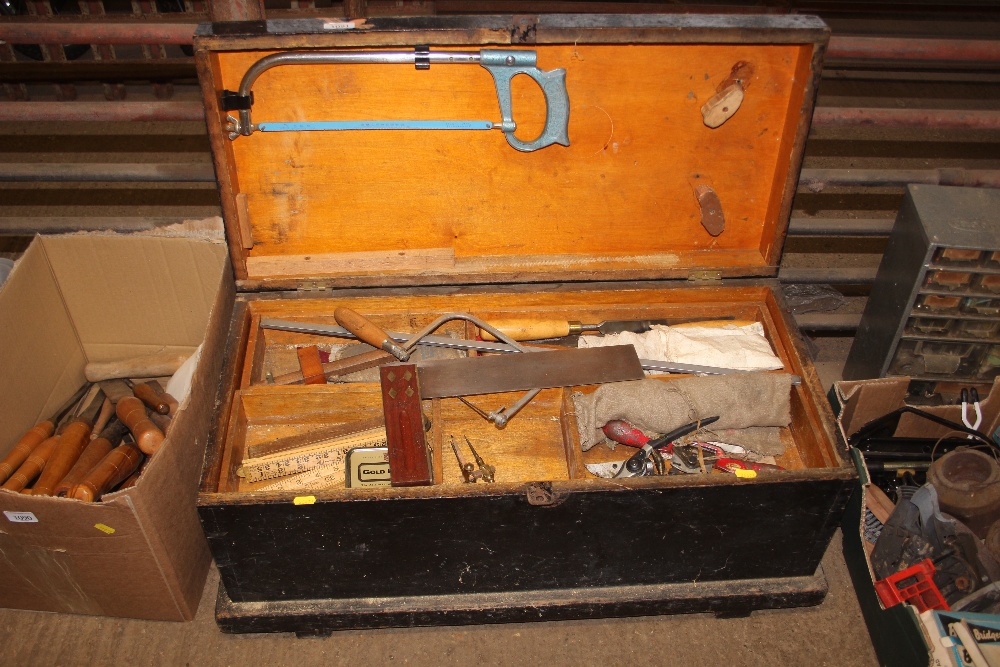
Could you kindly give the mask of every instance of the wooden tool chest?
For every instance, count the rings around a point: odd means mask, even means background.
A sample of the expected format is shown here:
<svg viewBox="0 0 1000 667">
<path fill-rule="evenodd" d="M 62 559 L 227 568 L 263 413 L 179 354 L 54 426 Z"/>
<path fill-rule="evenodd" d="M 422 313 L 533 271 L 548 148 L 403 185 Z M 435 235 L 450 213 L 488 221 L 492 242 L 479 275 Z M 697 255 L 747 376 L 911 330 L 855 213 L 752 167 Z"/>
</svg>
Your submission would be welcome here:
<svg viewBox="0 0 1000 667">
<path fill-rule="evenodd" d="M 816 604 L 827 591 L 819 565 L 857 476 L 834 441 L 831 413 L 775 282 L 828 30 L 818 19 L 798 16 L 585 16 L 385 18 L 363 24 L 316 20 L 201 26 L 195 44 L 238 290 L 218 423 L 207 457 L 197 504 L 222 580 L 216 618 L 226 632 L 325 632 L 336 628 L 486 622 L 698 611 L 739 614 L 758 608 Z M 599 479 L 584 464 L 626 458 L 603 445 L 581 452 L 571 393 L 596 387 L 545 389 L 501 431 L 453 397 L 424 401 L 433 485 L 269 491 L 239 475 L 248 449 L 281 437 L 382 415 L 379 381 L 296 385 L 273 384 L 297 346 L 348 344 L 347 340 L 263 327 L 270 319 L 334 325 L 334 309 L 349 307 L 386 330 L 415 333 L 443 313 L 464 312 L 482 319 L 517 318 L 599 320 L 732 317 L 760 322 L 785 371 L 802 379 L 791 391 L 791 425 L 782 430 L 784 472 L 749 479 L 719 474 Z M 530 142 L 568 112 L 568 143 L 522 151 L 502 131 L 473 131 L 470 118 L 502 125 L 503 85 L 481 66 L 448 61 L 448 52 L 477 53 L 486 63 L 488 49 L 508 50 L 510 63 L 531 51 L 541 72 L 564 69 L 567 104 L 523 75 L 509 84 L 518 142 Z M 496 470 L 494 483 L 465 484 L 449 443 L 466 437 Z M 315 53 L 412 53 L 411 64 L 316 62 Z M 435 129 L 359 129 L 359 122 L 408 123 L 433 119 Z M 240 84 L 255 62 L 281 52 L 283 62 Z M 479 331 L 467 322 L 450 322 L 441 333 L 472 339 Z M 521 394 L 474 397 L 483 405 L 508 405 Z M 354 129 L 319 131 L 310 123 L 346 123 Z M 279 123 L 295 123 L 292 131 L 270 131 Z"/>
</svg>

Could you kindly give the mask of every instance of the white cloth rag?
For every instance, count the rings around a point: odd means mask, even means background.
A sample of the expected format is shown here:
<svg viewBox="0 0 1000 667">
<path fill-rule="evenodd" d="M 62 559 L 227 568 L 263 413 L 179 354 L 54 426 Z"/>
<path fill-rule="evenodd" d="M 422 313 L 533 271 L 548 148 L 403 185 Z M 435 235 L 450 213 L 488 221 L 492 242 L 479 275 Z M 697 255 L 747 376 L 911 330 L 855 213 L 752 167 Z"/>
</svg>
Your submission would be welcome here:
<svg viewBox="0 0 1000 667">
<path fill-rule="evenodd" d="M 783 368 L 782 362 L 774 353 L 764 334 L 763 326 L 757 322 L 744 326 L 732 324 L 719 327 L 704 327 L 694 326 L 672 327 L 654 325 L 651 331 L 643 333 L 626 332 L 601 336 L 584 335 L 579 337 L 578 347 L 584 348 L 632 344 L 635 348 L 639 358 L 689 364 L 745 370 L 774 370 Z"/>
</svg>

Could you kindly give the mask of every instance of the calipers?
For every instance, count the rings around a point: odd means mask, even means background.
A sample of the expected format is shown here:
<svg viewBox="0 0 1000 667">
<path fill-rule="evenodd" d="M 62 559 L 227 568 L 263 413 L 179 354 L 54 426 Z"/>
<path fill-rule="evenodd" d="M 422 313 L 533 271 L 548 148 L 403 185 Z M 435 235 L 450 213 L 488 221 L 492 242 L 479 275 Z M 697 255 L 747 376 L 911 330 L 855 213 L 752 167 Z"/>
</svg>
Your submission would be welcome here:
<svg viewBox="0 0 1000 667">
<path fill-rule="evenodd" d="M 254 132 L 376 130 L 479 130 L 500 129 L 511 146 L 520 151 L 530 152 L 554 144 L 569 145 L 568 130 L 569 101 L 565 83 L 566 69 L 541 70 L 536 65 L 537 53 L 530 50 L 485 49 L 478 51 L 449 51 L 431 52 L 428 47 L 417 46 L 413 51 L 296 51 L 273 54 L 260 59 L 249 68 L 242 78 L 238 91 L 222 91 L 221 106 L 224 111 L 238 111 L 238 116 L 228 115 L 225 127 L 231 140 Z M 431 64 L 478 64 L 488 70 L 494 79 L 501 115 L 499 124 L 486 120 L 374 120 L 340 121 L 259 122 L 255 125 L 251 120 L 251 108 L 254 102 L 252 87 L 259 76 L 271 68 L 289 65 L 330 64 L 412 64 L 419 70 L 429 69 Z M 532 141 L 523 141 L 515 137 L 516 124 L 513 118 L 511 91 L 511 81 L 517 74 L 526 74 L 540 86 L 546 103 L 546 120 L 541 134 Z"/>
</svg>

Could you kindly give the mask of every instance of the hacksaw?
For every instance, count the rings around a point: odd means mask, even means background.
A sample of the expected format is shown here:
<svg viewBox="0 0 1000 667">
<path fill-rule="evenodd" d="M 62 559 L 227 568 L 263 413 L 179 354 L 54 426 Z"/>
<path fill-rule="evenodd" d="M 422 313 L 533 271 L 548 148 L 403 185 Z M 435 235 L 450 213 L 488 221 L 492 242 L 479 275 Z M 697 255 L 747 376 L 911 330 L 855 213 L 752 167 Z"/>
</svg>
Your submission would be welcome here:
<svg viewBox="0 0 1000 667">
<path fill-rule="evenodd" d="M 250 136 L 253 132 L 379 130 L 502 130 L 510 146 L 522 152 L 534 151 L 553 144 L 569 145 L 568 129 L 569 101 L 565 83 L 566 69 L 542 70 L 536 66 L 537 54 L 531 50 L 485 49 L 478 51 L 449 51 L 431 52 L 427 46 L 418 46 L 412 51 L 294 51 L 271 54 L 255 62 L 243 76 L 238 91 L 223 90 L 219 106 L 226 111 L 237 111 L 239 117 L 228 115 L 225 124 L 229 139 L 234 140 L 240 136 Z M 413 64 L 417 70 L 428 70 L 432 64 L 479 64 L 492 74 L 502 115 L 499 124 L 489 120 L 382 120 L 259 122 L 255 125 L 251 120 L 251 108 L 254 103 L 252 87 L 259 76 L 271 68 L 288 65 L 335 64 Z M 511 80 L 518 74 L 528 75 L 540 86 L 546 103 L 545 124 L 539 136 L 531 141 L 519 140 L 514 134 L 517 126 L 513 117 L 511 89 Z"/>
</svg>

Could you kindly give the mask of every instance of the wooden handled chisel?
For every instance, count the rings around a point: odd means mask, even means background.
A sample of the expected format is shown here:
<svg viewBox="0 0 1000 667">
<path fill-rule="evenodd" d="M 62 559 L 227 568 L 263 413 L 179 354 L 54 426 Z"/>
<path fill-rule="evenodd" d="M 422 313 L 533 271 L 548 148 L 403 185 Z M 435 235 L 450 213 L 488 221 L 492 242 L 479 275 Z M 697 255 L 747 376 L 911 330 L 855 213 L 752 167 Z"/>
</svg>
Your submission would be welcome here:
<svg viewBox="0 0 1000 667">
<path fill-rule="evenodd" d="M 71 488 L 68 493 L 70 497 L 86 502 L 94 502 L 100 499 L 102 495 L 121 483 L 138 469 L 143 460 L 143 454 L 135 443 L 129 442 L 124 442 L 107 454 L 84 476 L 82 480 Z"/>
<path fill-rule="evenodd" d="M 90 437 L 94 422 L 105 400 L 104 393 L 98 392 L 89 405 L 72 420 L 61 434 L 49 459 L 32 489 L 33 495 L 53 495 L 55 488 L 74 465 L 90 441 Z"/>
<path fill-rule="evenodd" d="M 67 496 L 74 485 L 80 482 L 122 439 L 128 429 L 116 418 L 112 423 L 89 442 L 74 465 L 54 489 L 53 496 Z"/>
<path fill-rule="evenodd" d="M 344 307 L 337 307 L 334 312 L 335 320 L 343 327 L 351 332 L 360 340 L 391 354 L 401 361 L 407 361 L 410 354 L 397 344 L 386 332 L 366 318 L 351 309 Z"/>
<path fill-rule="evenodd" d="M 148 455 L 154 454 L 162 444 L 165 438 L 164 432 L 150 420 L 145 406 L 142 401 L 135 397 L 128 385 L 122 380 L 110 380 L 99 383 L 101 387 L 110 399 L 115 403 L 118 419 L 128 427 L 141 451 Z"/>
<path fill-rule="evenodd" d="M 490 324 L 516 341 L 559 338 L 591 332 L 595 332 L 601 335 L 608 335 L 626 332 L 641 333 L 651 331 L 653 326 L 658 325 L 673 326 L 695 322 L 725 321 L 732 320 L 731 316 L 707 318 L 673 318 L 646 320 L 607 320 L 594 324 L 587 324 L 580 321 L 555 319 L 515 318 L 491 319 Z M 486 331 L 481 331 L 481 335 L 484 340 L 497 340 Z"/>
<path fill-rule="evenodd" d="M 92 385 L 86 384 L 79 388 L 77 392 L 59 408 L 52 417 L 37 424 L 24 435 L 0 463 L 0 483 L 4 482 L 26 461 L 33 451 L 47 439 L 52 437 L 61 421 L 67 416 Z"/>
</svg>

